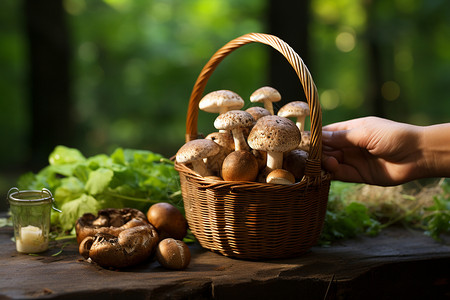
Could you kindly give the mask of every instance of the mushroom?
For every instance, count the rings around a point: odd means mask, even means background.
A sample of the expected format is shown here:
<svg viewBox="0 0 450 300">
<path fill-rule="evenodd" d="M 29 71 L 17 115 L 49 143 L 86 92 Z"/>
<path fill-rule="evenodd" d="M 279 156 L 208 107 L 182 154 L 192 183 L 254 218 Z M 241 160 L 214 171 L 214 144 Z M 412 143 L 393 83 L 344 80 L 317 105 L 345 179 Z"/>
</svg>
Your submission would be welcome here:
<svg viewBox="0 0 450 300">
<path fill-rule="evenodd" d="M 283 169 L 284 169 L 292 173 L 297 181 L 299 181 L 303 178 L 306 164 L 306 160 L 308 157 L 308 153 L 305 151 L 299 149 L 295 149 L 291 151 L 284 154 L 283 163 Z"/>
<path fill-rule="evenodd" d="M 191 162 L 193 170 L 201 176 L 206 176 L 213 175 L 210 170 L 208 170 L 203 160 L 205 158 L 213 156 L 217 154 L 220 150 L 219 146 L 211 140 L 207 139 L 196 139 L 188 142 L 183 145 L 178 151 L 176 155 L 176 162 L 186 164 Z"/>
<path fill-rule="evenodd" d="M 231 152 L 225 159 L 223 163 L 222 170 L 222 176 L 224 180 L 229 181 L 253 181 L 257 178 L 259 169 L 258 162 L 254 155 L 250 152 L 241 150 L 236 150 L 238 151 Z"/>
<path fill-rule="evenodd" d="M 239 110 L 232 110 L 220 115 L 215 119 L 214 124 L 215 128 L 221 130 L 231 130 L 235 145 L 235 150 L 250 150 L 245 140 L 243 133 L 243 129 L 248 127 L 252 127 L 255 123 L 255 121 L 251 114 L 247 112 Z"/>
<path fill-rule="evenodd" d="M 308 152 L 310 147 L 311 136 L 311 132 L 309 131 L 303 131 L 302 134 L 302 138 L 300 143 L 298 147 L 300 149 Z"/>
<path fill-rule="evenodd" d="M 83 214 L 76 222 L 75 227 L 78 245 L 88 236 L 94 237 L 96 233 L 105 233 L 114 235 L 118 235 L 122 231 L 134 227 L 148 224 L 146 216 L 140 211 L 136 209 L 130 208 L 116 209 L 111 208 L 99 210 L 97 216 L 90 213 Z"/>
<path fill-rule="evenodd" d="M 181 240 L 186 236 L 188 224 L 185 218 L 181 212 L 177 208 L 171 204 L 166 202 L 160 202 L 152 205 L 149 209 L 147 213 L 147 217 L 149 221 L 156 229 L 158 233 L 161 240 L 165 238 L 173 238 Z"/>
<path fill-rule="evenodd" d="M 300 101 L 294 101 L 288 103 L 282 107 L 280 109 L 277 114 L 282 117 L 291 118 L 291 117 L 296 118 L 296 124 L 300 131 L 301 132 L 305 131 L 304 130 L 304 126 L 306 117 L 310 114 L 310 110 L 308 105 L 306 102 Z"/>
<path fill-rule="evenodd" d="M 281 96 L 279 92 L 275 89 L 271 87 L 267 86 L 260 88 L 253 92 L 251 96 L 250 97 L 250 101 L 254 103 L 259 102 L 259 103 L 263 103 L 265 109 L 267 109 L 270 113 L 272 116 L 274 113 L 273 106 L 273 102 L 277 102 L 281 100 Z"/>
<path fill-rule="evenodd" d="M 236 93 L 229 90 L 220 90 L 214 91 L 209 93 L 202 98 L 199 103 L 199 108 L 204 111 L 212 113 L 217 113 L 221 114 L 226 112 L 230 110 L 236 110 L 241 109 L 244 105 L 244 100 Z"/>
<path fill-rule="evenodd" d="M 79 253 L 86 259 L 90 259 L 94 262 L 103 267 L 121 268 L 136 265 L 146 260 L 150 257 L 159 241 L 158 235 L 152 224 L 147 224 L 126 229 L 117 234 L 97 233 L 93 236 L 86 237 L 79 245 Z"/>
<path fill-rule="evenodd" d="M 296 126 L 294 122 L 286 118 L 273 115 L 269 116 L 266 116 L 259 119 L 251 131 L 248 138 L 248 143 L 251 148 L 267 152 L 267 167 L 269 170 L 273 170 L 282 168 L 283 160 L 283 152 L 287 152 L 296 148 L 300 142 L 301 136 L 299 129 Z"/>
<path fill-rule="evenodd" d="M 247 112 L 251 114 L 255 120 L 256 122 L 259 118 L 270 115 L 272 114 L 266 109 L 262 107 L 258 106 L 254 106 L 244 110 Z"/>
<path fill-rule="evenodd" d="M 227 155 L 235 150 L 234 140 L 232 135 L 228 132 L 214 132 L 205 137 L 205 139 L 209 139 L 213 141 L 219 145 L 220 150 L 216 155 L 206 158 L 205 161 L 208 170 L 210 170 L 217 175 L 221 177 L 221 170 L 223 161 Z"/>
<path fill-rule="evenodd" d="M 290 172 L 286 170 L 282 169 L 276 169 L 272 171 L 267 175 L 266 182 L 269 183 L 287 185 L 295 183 L 295 179 L 294 175 Z"/>
<path fill-rule="evenodd" d="M 191 257 L 189 248 L 184 242 L 180 240 L 176 240 L 172 238 L 168 238 L 161 241 L 158 245 L 156 251 L 156 256 L 157 260 L 163 267 L 171 269 L 178 270 L 185 269 L 189 265 Z"/>
</svg>

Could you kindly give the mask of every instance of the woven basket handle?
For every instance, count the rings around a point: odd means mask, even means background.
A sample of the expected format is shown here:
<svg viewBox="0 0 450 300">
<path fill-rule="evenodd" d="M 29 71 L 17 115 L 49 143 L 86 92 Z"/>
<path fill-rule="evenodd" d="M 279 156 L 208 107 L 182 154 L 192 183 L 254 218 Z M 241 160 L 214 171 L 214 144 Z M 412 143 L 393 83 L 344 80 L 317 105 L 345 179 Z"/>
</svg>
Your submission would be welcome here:
<svg viewBox="0 0 450 300">
<path fill-rule="evenodd" d="M 311 142 L 309 156 L 305 171 L 305 175 L 315 177 L 320 176 L 321 166 L 320 162 L 322 153 L 322 115 L 317 90 L 310 73 L 303 61 L 295 51 L 286 43 L 277 37 L 272 35 L 257 33 L 250 33 L 230 41 L 217 51 L 210 59 L 203 68 L 197 79 L 192 91 L 188 108 L 186 123 L 186 142 L 198 138 L 198 130 L 197 126 L 198 120 L 198 107 L 208 80 L 217 66 L 228 54 L 244 45 L 254 42 L 257 42 L 271 46 L 282 54 L 289 62 L 297 74 L 303 87 L 310 110 L 311 130 Z"/>
</svg>

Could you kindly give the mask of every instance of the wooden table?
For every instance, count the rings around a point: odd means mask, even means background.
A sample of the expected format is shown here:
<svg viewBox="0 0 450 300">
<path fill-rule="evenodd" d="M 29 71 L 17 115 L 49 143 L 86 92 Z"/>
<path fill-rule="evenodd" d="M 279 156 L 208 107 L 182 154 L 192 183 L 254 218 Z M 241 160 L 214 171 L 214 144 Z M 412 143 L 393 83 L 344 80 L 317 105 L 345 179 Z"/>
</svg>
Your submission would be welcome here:
<svg viewBox="0 0 450 300">
<path fill-rule="evenodd" d="M 386 230 L 375 238 L 365 237 L 341 242 L 329 247 L 315 247 L 303 256 L 293 259 L 258 261 L 246 261 L 228 258 L 203 249 L 197 244 L 190 245 L 192 260 L 190 265 L 185 271 L 172 271 L 163 269 L 156 261 L 150 261 L 139 266 L 120 271 L 105 269 L 84 260 L 77 252 L 77 246 L 74 242 L 66 246 L 61 254 L 54 256 L 61 248 L 63 242 L 53 243 L 51 249 L 38 256 L 18 254 L 11 239 L 13 232 L 11 227 L 2 227 L 0 231 L 0 299 L 190 299 L 326 299 L 351 299 L 450 299 L 450 245 L 438 243 L 420 232 L 397 228 Z"/>
</svg>

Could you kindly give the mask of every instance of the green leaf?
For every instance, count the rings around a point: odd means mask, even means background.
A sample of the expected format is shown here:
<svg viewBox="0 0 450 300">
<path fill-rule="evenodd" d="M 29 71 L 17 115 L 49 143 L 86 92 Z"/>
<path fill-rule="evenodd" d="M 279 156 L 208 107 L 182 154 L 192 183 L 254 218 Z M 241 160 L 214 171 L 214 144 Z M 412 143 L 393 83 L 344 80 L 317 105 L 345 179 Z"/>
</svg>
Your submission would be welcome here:
<svg viewBox="0 0 450 300">
<path fill-rule="evenodd" d="M 84 183 L 77 178 L 73 176 L 69 177 L 63 178 L 61 180 L 60 186 L 55 190 L 54 194 L 55 202 L 59 207 L 65 203 L 69 201 L 73 200 L 81 196 L 85 191 L 84 187 Z"/>
<path fill-rule="evenodd" d="M 86 182 L 86 186 L 85 188 L 88 193 L 92 195 L 96 195 L 103 192 L 107 188 L 111 181 L 115 173 L 111 170 L 106 168 L 100 168 L 91 172 L 89 175 L 88 181 Z"/>
<path fill-rule="evenodd" d="M 85 213 L 91 213 L 96 214 L 99 209 L 99 205 L 96 199 L 89 195 L 83 194 L 78 198 L 64 204 L 61 207 L 62 212 L 60 214 L 59 219 L 62 230 L 65 231 L 71 230 L 74 226 L 78 218 L 82 216 Z"/>
<path fill-rule="evenodd" d="M 49 161 L 50 165 L 59 165 L 72 164 L 79 163 L 85 161 L 85 158 L 79 150 L 73 148 L 69 148 L 61 145 L 56 147 L 50 155 L 49 157 Z"/>
</svg>

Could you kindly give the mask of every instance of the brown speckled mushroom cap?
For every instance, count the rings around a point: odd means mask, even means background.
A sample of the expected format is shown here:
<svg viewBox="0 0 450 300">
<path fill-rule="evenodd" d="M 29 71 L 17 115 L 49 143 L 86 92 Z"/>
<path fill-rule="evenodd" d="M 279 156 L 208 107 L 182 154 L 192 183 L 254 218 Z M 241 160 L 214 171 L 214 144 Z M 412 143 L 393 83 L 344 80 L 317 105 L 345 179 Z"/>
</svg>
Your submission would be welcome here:
<svg viewBox="0 0 450 300">
<path fill-rule="evenodd" d="M 264 103 L 264 108 L 266 108 L 272 115 L 274 114 L 273 107 L 273 102 L 277 102 L 281 100 L 281 96 L 280 94 L 275 88 L 267 86 L 264 86 L 254 91 L 250 97 L 250 101 L 254 103 Z"/>
<path fill-rule="evenodd" d="M 252 127 L 255 123 L 253 116 L 249 113 L 245 111 L 237 110 L 232 110 L 218 116 L 215 120 L 214 123 L 215 128 L 221 130 L 228 130 L 232 131 L 233 138 L 235 143 L 235 150 L 249 150 L 248 146 L 245 140 L 243 133 L 243 129 Z"/>
<path fill-rule="evenodd" d="M 278 169 L 282 168 L 283 158 L 283 153 L 296 148 L 300 142 L 301 138 L 301 134 L 294 122 L 286 118 L 274 115 L 273 115 L 260 118 L 252 129 L 247 139 L 249 146 L 253 149 L 267 152 L 267 160 L 266 164 L 268 170 Z"/>
<path fill-rule="evenodd" d="M 220 90 L 214 91 L 209 93 L 202 98 L 199 103 L 199 108 L 204 111 L 212 113 L 223 113 L 227 111 L 232 110 L 241 109 L 244 105 L 244 100 L 236 93 L 232 91 L 228 90 Z"/>
<path fill-rule="evenodd" d="M 196 139 L 188 142 L 183 145 L 178 151 L 176 155 L 176 161 L 179 163 L 188 163 L 212 156 L 218 153 L 220 149 L 216 143 L 211 140 L 207 139 Z"/>
<path fill-rule="evenodd" d="M 310 111 L 309 107 L 307 103 L 302 101 L 294 101 L 288 103 L 282 107 L 280 109 L 277 114 L 278 114 L 278 116 L 289 118 L 294 117 L 297 119 L 296 122 L 297 127 L 302 131 L 304 130 L 304 123 L 306 116 L 310 115 Z"/>
<path fill-rule="evenodd" d="M 249 135 L 248 140 L 249 145 L 253 149 L 272 152 L 286 152 L 295 149 L 301 141 L 301 135 L 294 122 L 286 118 L 274 115 L 261 117 L 256 123 Z"/>
<path fill-rule="evenodd" d="M 205 138 L 213 141 L 222 147 L 223 147 L 228 150 L 233 151 L 234 151 L 234 141 L 232 136 L 231 133 L 227 132 L 213 132 L 209 134 L 205 137 Z"/>
<path fill-rule="evenodd" d="M 213 175 L 211 170 L 208 169 L 203 160 L 204 159 L 218 154 L 220 150 L 220 146 L 213 141 L 208 139 L 196 139 L 187 142 L 179 149 L 176 155 L 176 162 L 185 164 L 190 163 L 192 164 L 192 169 L 197 173 L 202 176 L 206 176 Z"/>
<path fill-rule="evenodd" d="M 247 112 L 251 114 L 255 120 L 256 121 L 260 118 L 266 116 L 271 115 L 269 111 L 266 109 L 262 107 L 258 106 L 254 106 L 244 110 Z"/>
<path fill-rule="evenodd" d="M 214 126 L 216 129 L 231 130 L 238 128 L 250 127 L 254 125 L 255 121 L 252 115 L 246 111 L 236 110 L 232 110 L 220 115 L 216 118 L 214 122 Z"/>
</svg>

